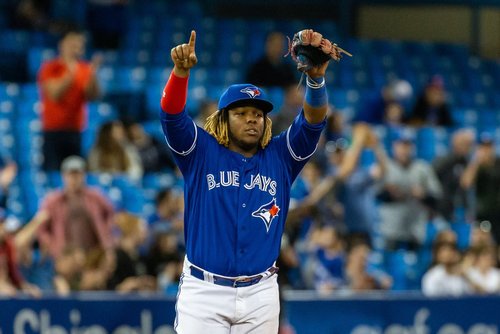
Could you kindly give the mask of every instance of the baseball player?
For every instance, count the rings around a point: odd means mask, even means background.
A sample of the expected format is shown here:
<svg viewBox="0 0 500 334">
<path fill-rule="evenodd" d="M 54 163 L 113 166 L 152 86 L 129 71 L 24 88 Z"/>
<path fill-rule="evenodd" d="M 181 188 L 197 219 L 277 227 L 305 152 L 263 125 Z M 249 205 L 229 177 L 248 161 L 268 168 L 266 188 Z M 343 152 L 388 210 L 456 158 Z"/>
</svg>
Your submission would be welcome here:
<svg viewBox="0 0 500 334">
<path fill-rule="evenodd" d="M 266 116 L 273 108 L 261 89 L 251 84 L 234 84 L 221 95 L 217 111 L 208 118 L 204 129 L 197 127 L 185 110 L 189 73 L 197 62 L 195 50 L 196 33 L 192 30 L 188 44 L 177 45 L 170 51 L 174 67 L 161 98 L 161 122 L 164 134 L 185 180 L 185 205 L 184 230 L 186 253 L 177 302 L 175 328 L 178 333 L 278 333 L 279 299 L 276 262 L 280 249 L 280 244 L 288 209 L 292 182 L 315 151 L 320 134 L 324 127 L 327 110 L 327 96 L 324 76 L 328 62 L 307 70 L 306 87 L 303 109 L 287 130 L 272 139 L 271 132 L 271 120 Z"/>
</svg>

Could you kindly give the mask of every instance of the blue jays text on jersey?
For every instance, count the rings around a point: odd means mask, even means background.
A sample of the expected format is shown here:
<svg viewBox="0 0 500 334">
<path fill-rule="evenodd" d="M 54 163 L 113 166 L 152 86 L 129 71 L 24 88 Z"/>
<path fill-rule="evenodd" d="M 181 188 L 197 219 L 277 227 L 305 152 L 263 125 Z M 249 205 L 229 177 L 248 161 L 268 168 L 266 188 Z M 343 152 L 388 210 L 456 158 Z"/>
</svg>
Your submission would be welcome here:
<svg viewBox="0 0 500 334">
<path fill-rule="evenodd" d="M 161 123 L 168 144 L 184 177 L 185 206 L 184 231 L 187 258 L 195 265 L 216 274 L 233 277 L 243 275 L 252 275 L 260 273 L 271 267 L 279 255 L 281 240 L 289 204 L 291 184 L 315 150 L 325 122 L 318 124 L 308 124 L 302 110 L 288 130 L 273 138 L 265 149 L 259 149 L 255 155 L 249 158 L 230 150 L 217 142 L 215 138 L 196 125 L 184 110 L 181 114 L 168 114 L 161 111 Z"/>
<path fill-rule="evenodd" d="M 232 186 L 239 187 L 239 171 L 220 171 L 219 179 L 212 174 L 207 174 L 207 180 L 208 190 L 220 187 Z M 243 185 L 245 188 L 250 190 L 256 187 L 262 191 L 269 192 L 269 194 L 273 196 L 276 194 L 277 182 L 269 177 L 258 175 L 251 175 L 249 183 Z"/>
</svg>

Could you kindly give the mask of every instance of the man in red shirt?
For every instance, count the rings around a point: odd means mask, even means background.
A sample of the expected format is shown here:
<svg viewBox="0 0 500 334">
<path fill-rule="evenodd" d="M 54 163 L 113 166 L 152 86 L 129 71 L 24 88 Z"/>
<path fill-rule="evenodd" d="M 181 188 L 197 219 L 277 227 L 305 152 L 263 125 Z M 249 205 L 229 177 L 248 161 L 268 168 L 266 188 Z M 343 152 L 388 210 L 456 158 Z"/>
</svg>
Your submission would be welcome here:
<svg viewBox="0 0 500 334">
<path fill-rule="evenodd" d="M 59 57 L 46 62 L 42 65 L 38 75 L 38 84 L 40 88 L 42 105 L 42 126 L 44 143 L 43 147 L 44 161 L 43 166 L 45 170 L 58 170 L 63 159 L 71 155 L 81 155 L 81 132 L 85 125 L 85 102 L 95 99 L 101 94 L 96 77 L 96 71 L 101 61 L 101 57 L 94 57 L 91 63 L 81 60 L 85 53 L 85 45 L 86 41 L 83 32 L 76 30 L 70 30 L 64 34 L 59 43 Z"/>
</svg>

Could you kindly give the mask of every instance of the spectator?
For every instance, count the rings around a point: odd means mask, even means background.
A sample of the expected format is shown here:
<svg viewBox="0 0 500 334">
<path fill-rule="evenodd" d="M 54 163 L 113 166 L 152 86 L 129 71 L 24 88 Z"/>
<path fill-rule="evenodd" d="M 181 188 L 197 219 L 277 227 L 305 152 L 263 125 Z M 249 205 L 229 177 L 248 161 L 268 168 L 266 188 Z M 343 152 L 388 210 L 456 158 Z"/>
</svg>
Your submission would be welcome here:
<svg viewBox="0 0 500 334">
<path fill-rule="evenodd" d="M 347 260 L 345 266 L 345 273 L 348 289 L 353 291 L 376 290 L 386 290 L 391 288 L 392 284 L 392 278 L 383 271 L 377 270 L 369 263 L 370 246 L 362 239 L 355 238 L 351 240 L 347 256 Z"/>
<path fill-rule="evenodd" d="M 451 229 L 444 229 L 440 231 L 439 231 L 436 236 L 433 242 L 434 245 L 442 243 L 448 243 L 457 245 L 458 239 L 458 238 L 455 232 Z"/>
<path fill-rule="evenodd" d="M 114 209 L 108 200 L 97 190 L 88 187 L 85 182 L 85 161 L 77 156 L 70 156 L 63 161 L 61 169 L 64 185 L 62 189 L 51 192 L 45 197 L 40 208 L 48 213 L 49 219 L 39 230 L 38 238 L 41 248 L 46 251 L 57 260 L 66 247 L 75 247 L 83 250 L 86 254 L 97 247 L 110 251 L 114 245 L 111 232 L 113 223 Z"/>
<path fill-rule="evenodd" d="M 163 171 L 168 168 L 171 170 L 175 170 L 176 166 L 172 155 L 165 142 L 161 142 L 144 131 L 143 125 L 137 122 L 132 122 L 126 125 L 127 135 L 129 141 L 138 153 L 144 172 L 156 172 Z"/>
<path fill-rule="evenodd" d="M 302 108 L 302 104 L 304 97 L 304 89 L 302 86 L 298 87 L 295 85 L 289 85 L 284 88 L 284 101 L 282 106 L 277 115 L 273 118 L 272 131 L 275 136 L 279 134 L 288 128 Z"/>
<path fill-rule="evenodd" d="M 466 279 L 465 279 L 460 266 L 460 254 L 455 244 L 443 242 L 444 243 L 439 243 L 434 246 L 435 261 L 435 265 L 430 268 L 424 275 L 422 279 L 422 290 L 424 295 L 432 297 L 443 296 L 461 296 L 472 292 L 472 288 Z"/>
<path fill-rule="evenodd" d="M 79 290 L 86 291 L 90 290 L 93 291 L 106 290 L 108 280 L 112 272 L 116 271 L 116 267 L 112 266 L 112 257 L 99 247 L 95 247 L 86 254 L 79 284 Z"/>
<path fill-rule="evenodd" d="M 500 292 L 500 271 L 497 267 L 497 260 L 495 247 L 483 245 L 473 249 L 473 251 L 476 257 L 474 265 L 471 267 L 466 269 L 466 274 L 467 278 L 478 293 L 487 294 L 495 294 Z"/>
<path fill-rule="evenodd" d="M 325 134 L 324 139 L 327 143 L 329 141 L 333 142 L 341 138 L 346 138 L 345 127 L 345 121 L 344 116 L 341 112 L 337 110 L 332 106 L 330 106 L 330 111 L 327 117 L 327 123 L 325 129 Z"/>
<path fill-rule="evenodd" d="M 100 127 L 95 144 L 91 149 L 88 158 L 89 166 L 89 170 L 93 172 L 108 173 L 124 173 L 134 180 L 138 180 L 142 177 L 143 171 L 138 152 L 133 146 L 128 143 L 123 125 L 119 120 L 105 123 Z"/>
<path fill-rule="evenodd" d="M 412 98 L 413 90 L 409 82 L 402 80 L 393 80 L 386 85 L 385 85 L 379 93 L 367 98 L 358 111 L 353 120 L 355 122 L 364 122 L 376 125 L 397 123 L 398 119 L 404 116 L 405 105 Z"/>
<path fill-rule="evenodd" d="M 247 74 L 246 81 L 254 85 L 265 87 L 277 86 L 285 89 L 291 83 L 296 81 L 294 67 L 285 61 L 284 56 L 286 53 L 285 36 L 279 32 L 271 32 L 267 37 L 265 47 L 265 53 L 253 64 L 249 68 Z"/>
<path fill-rule="evenodd" d="M 405 111 L 403 105 L 398 102 L 393 101 L 388 103 L 385 107 L 384 112 L 384 116 L 383 120 L 384 124 L 391 128 L 397 128 L 402 127 L 405 115 Z"/>
<path fill-rule="evenodd" d="M 466 168 L 474 143 L 474 135 L 472 131 L 467 129 L 462 129 L 454 132 L 451 142 L 451 151 L 445 155 L 436 159 L 433 164 L 434 169 L 439 180 L 443 188 L 443 193 L 450 194 L 447 196 L 443 196 L 438 203 L 438 209 L 445 219 L 450 222 L 456 221 L 457 217 L 455 215 L 457 209 L 464 209 L 470 216 L 472 208 L 471 200 L 467 190 L 460 186 L 460 180 Z"/>
<path fill-rule="evenodd" d="M 67 246 L 62 250 L 55 263 L 55 275 L 53 279 L 53 283 L 55 292 L 60 295 L 67 295 L 72 291 L 76 291 L 80 289 L 80 283 L 86 259 L 85 254 L 81 248 L 71 246 Z"/>
<path fill-rule="evenodd" d="M 470 247 L 473 248 L 485 246 L 495 246 L 496 244 L 491 233 L 491 225 L 483 223 L 484 224 L 474 224 L 471 229 L 470 242 Z"/>
<path fill-rule="evenodd" d="M 178 248 L 177 233 L 171 229 L 166 228 L 162 230 L 156 230 L 153 234 L 154 240 L 145 258 L 145 261 L 148 275 L 156 278 L 159 289 L 166 293 L 168 295 L 174 295 L 177 293 L 179 278 L 182 271 L 182 265 L 183 257 Z"/>
<path fill-rule="evenodd" d="M 115 253 L 115 266 L 107 282 L 108 289 L 115 290 L 122 292 L 126 292 L 144 290 L 154 290 L 156 286 L 155 281 L 152 276 L 146 276 L 146 267 L 141 258 L 140 259 L 139 248 L 146 238 L 146 231 L 145 222 L 138 217 L 128 213 L 123 212 L 116 215 L 115 222 L 118 228 L 119 236 Z"/>
<path fill-rule="evenodd" d="M 43 169 L 48 170 L 58 170 L 63 159 L 71 155 L 81 155 L 81 132 L 85 125 L 85 115 L 84 108 L 86 101 L 95 99 L 100 95 L 100 91 L 96 76 L 96 72 L 101 62 L 101 57 L 95 56 L 90 64 L 82 59 L 85 53 L 85 37 L 82 31 L 76 30 L 70 30 L 64 34 L 59 43 L 59 57 L 42 64 L 38 77 L 38 83 L 40 87 L 42 108 L 43 152 L 44 156 Z"/>
<path fill-rule="evenodd" d="M 476 200 L 476 218 L 481 222 L 489 222 L 492 234 L 497 244 L 500 244 L 500 158 L 496 157 L 494 141 L 492 136 L 488 133 L 482 133 L 480 137 L 479 144 L 474 156 L 466 167 L 461 179 L 461 184 L 464 189 L 474 189 Z"/>
<path fill-rule="evenodd" d="M 44 30 L 48 28 L 51 21 L 48 16 L 50 9 L 50 0 L 22 0 L 18 2 L 12 21 L 12 26 L 17 29 L 23 29 Z"/>
<path fill-rule="evenodd" d="M 148 220 L 149 229 L 153 231 L 157 230 L 161 231 L 172 230 L 179 234 L 183 231 L 183 198 L 170 188 L 159 191 L 156 197 L 156 211 Z"/>
<path fill-rule="evenodd" d="M 321 293 L 327 294 L 333 291 L 344 287 L 345 281 L 344 265 L 346 260 L 345 255 L 345 245 L 343 240 L 336 229 L 331 225 L 324 225 L 315 229 L 311 234 L 308 247 L 310 252 L 309 259 L 304 265 L 304 275 L 308 281 L 307 277 L 312 275 L 312 282 L 314 289 Z"/>
<path fill-rule="evenodd" d="M 17 174 L 17 164 L 13 161 L 11 161 L 4 156 L 0 156 L 0 210 L 4 210 L 6 207 L 8 194 L 10 185 L 14 180 Z"/>
<path fill-rule="evenodd" d="M 384 175 L 387 163 L 386 154 L 379 144 L 377 138 L 368 125 L 363 123 L 359 123 L 354 126 L 352 144 L 347 148 L 349 144 L 345 138 L 338 139 L 334 142 L 329 142 L 324 146 L 329 155 L 331 170 L 330 174 L 306 199 L 303 205 L 315 205 L 333 189 L 338 200 L 343 206 L 343 219 L 348 234 L 362 235 L 366 242 L 370 242 L 375 222 L 379 220 L 376 206 L 375 187 Z M 373 149 L 378 163 L 366 168 L 359 166 L 360 157 L 364 148 Z"/>
<path fill-rule="evenodd" d="M 206 99 L 207 100 L 203 100 L 200 104 L 199 111 L 195 119 L 195 122 L 198 126 L 203 127 L 208 117 L 218 109 L 218 103 L 216 100 Z"/>
<path fill-rule="evenodd" d="M 46 218 L 42 212 L 31 223 L 27 225 L 25 229 L 16 236 L 14 236 L 7 230 L 4 217 L 1 217 L 0 222 L 0 295 L 14 296 L 19 290 L 33 296 L 40 296 L 41 293 L 38 287 L 27 282 L 22 276 L 20 271 L 17 253 L 25 247 L 39 224 L 43 224 Z"/>
<path fill-rule="evenodd" d="M 454 125 L 450 114 L 449 107 L 446 101 L 446 93 L 442 76 L 434 75 L 425 87 L 424 90 L 417 100 L 417 101 L 408 120 L 409 124 L 419 126 L 427 125 L 436 126 L 449 126 Z"/>
<path fill-rule="evenodd" d="M 441 186 L 431 166 L 426 161 L 414 159 L 414 152 L 413 135 L 405 131 L 400 131 L 392 145 L 394 158 L 389 159 L 382 189 L 379 195 L 381 220 L 380 231 L 387 249 L 395 249 L 403 246 L 413 248 L 421 244 L 424 240 L 426 223 L 436 215 L 436 204 L 442 194 Z"/>
</svg>

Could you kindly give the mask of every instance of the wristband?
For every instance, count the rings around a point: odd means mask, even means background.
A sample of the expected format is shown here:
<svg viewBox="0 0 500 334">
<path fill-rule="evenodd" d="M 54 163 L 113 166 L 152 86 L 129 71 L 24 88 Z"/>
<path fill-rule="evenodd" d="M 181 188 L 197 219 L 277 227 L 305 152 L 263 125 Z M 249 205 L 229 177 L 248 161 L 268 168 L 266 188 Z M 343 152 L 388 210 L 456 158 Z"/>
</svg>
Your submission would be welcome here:
<svg viewBox="0 0 500 334">
<path fill-rule="evenodd" d="M 325 106 L 327 103 L 328 98 L 327 97 L 327 93 L 325 85 L 325 81 L 324 77 L 319 78 L 315 79 L 311 79 L 307 76 L 306 83 L 305 102 L 312 107 L 316 107 L 314 108 Z"/>
</svg>

